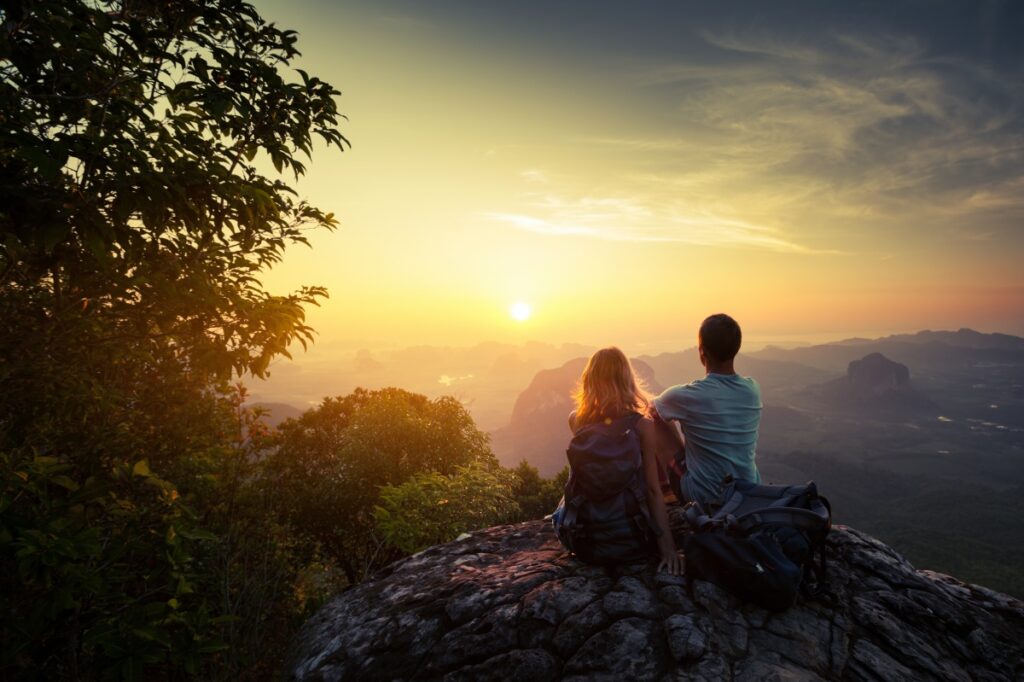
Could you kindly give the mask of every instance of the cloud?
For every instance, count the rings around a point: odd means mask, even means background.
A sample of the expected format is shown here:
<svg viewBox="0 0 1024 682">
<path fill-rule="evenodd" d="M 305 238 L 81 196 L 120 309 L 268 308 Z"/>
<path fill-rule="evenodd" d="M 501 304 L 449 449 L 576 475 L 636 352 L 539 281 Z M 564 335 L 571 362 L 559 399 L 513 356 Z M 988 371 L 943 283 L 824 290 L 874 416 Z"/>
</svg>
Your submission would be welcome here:
<svg viewBox="0 0 1024 682">
<path fill-rule="evenodd" d="M 697 58 L 650 64 L 632 74 L 639 91 L 675 107 L 670 121 L 655 135 L 587 137 L 593 146 L 641 159 L 646 170 L 634 174 L 673 188 L 676 200 L 706 206 L 708 196 L 735 197 L 727 213 L 749 224 L 765 224 L 772 211 L 788 225 L 794 242 L 806 231 L 868 217 L 875 225 L 919 222 L 923 214 L 939 219 L 983 211 L 982 219 L 1011 230 L 1024 216 L 1024 199 L 1019 189 L 1024 178 L 1024 80 L 958 54 L 932 53 L 920 37 L 880 32 L 869 34 L 849 32 L 795 37 L 767 30 L 700 32 L 710 51 Z"/>
<path fill-rule="evenodd" d="M 798 62 L 814 64 L 822 62 L 825 57 L 821 49 L 811 44 L 797 42 L 791 39 L 787 40 L 776 34 L 764 31 L 756 33 L 739 34 L 735 31 L 719 32 L 704 30 L 699 33 L 706 43 L 727 51 L 746 53 Z"/>
<path fill-rule="evenodd" d="M 536 183 L 546 183 L 550 180 L 544 171 L 533 168 L 529 169 L 526 169 L 520 172 L 520 176 L 525 180 Z"/>
<path fill-rule="evenodd" d="M 564 235 L 604 236 L 597 230 L 581 226 L 555 224 L 544 219 L 531 216 L 507 213 L 488 213 L 484 215 L 491 219 L 509 224 L 518 229 L 539 234 L 559 236 Z"/>
<path fill-rule="evenodd" d="M 700 211 L 685 213 L 674 207 L 654 207 L 636 199 L 619 197 L 584 197 L 569 199 L 549 194 L 538 197 L 528 204 L 531 214 L 502 212 L 486 213 L 486 217 L 521 230 L 543 235 L 585 237 L 628 242 L 673 242 L 715 247 L 750 248 L 790 253 L 812 253 L 812 249 L 787 239 L 774 228 L 737 219 Z"/>
</svg>

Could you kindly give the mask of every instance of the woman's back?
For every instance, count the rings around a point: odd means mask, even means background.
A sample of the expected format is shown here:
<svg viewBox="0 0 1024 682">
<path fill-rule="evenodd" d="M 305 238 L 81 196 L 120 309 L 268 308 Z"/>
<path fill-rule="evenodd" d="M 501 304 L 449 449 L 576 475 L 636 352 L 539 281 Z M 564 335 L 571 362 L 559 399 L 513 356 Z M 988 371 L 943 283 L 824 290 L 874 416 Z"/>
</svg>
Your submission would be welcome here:
<svg viewBox="0 0 1024 682">
<path fill-rule="evenodd" d="M 647 558 L 660 551 L 663 564 L 676 573 L 682 570 L 670 532 L 666 532 L 668 523 L 659 480 L 653 424 L 646 415 L 651 398 L 642 388 L 625 354 L 616 347 L 598 350 L 590 359 L 581 376 L 575 396 L 576 408 L 569 416 L 569 426 L 573 436 L 567 451 L 571 471 L 563 499 L 552 518 L 560 540 L 583 560 L 599 563 L 613 563 Z"/>
</svg>

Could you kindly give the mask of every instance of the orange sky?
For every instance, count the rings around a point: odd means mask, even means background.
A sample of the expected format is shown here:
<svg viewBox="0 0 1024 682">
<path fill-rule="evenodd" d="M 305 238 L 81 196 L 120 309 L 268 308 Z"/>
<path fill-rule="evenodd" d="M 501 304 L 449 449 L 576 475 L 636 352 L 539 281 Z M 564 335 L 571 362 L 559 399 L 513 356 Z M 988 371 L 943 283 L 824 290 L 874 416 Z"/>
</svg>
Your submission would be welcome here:
<svg viewBox="0 0 1024 682">
<path fill-rule="evenodd" d="M 968 326 L 981 330 L 1024 334 L 1021 218 L 1024 214 L 1024 137 L 1016 120 L 1024 100 L 1019 71 L 1001 72 L 996 57 L 978 66 L 971 30 L 960 44 L 949 43 L 946 31 L 894 15 L 884 29 L 856 17 L 771 22 L 694 6 L 686 16 L 639 12 L 625 20 L 610 10 L 560 15 L 561 26 L 543 24 L 543 5 L 418 3 L 255 2 L 265 18 L 300 32 L 301 66 L 337 86 L 352 150 L 316 154 L 299 188 L 305 197 L 341 218 L 338 232 L 312 234 L 313 250 L 296 247 L 264 281 L 281 293 L 304 284 L 327 285 L 332 298 L 308 318 L 325 342 L 344 347 L 438 344 L 467 345 L 486 340 L 637 344 L 666 351 L 690 344 L 702 316 L 723 310 L 739 318 L 748 338 L 823 337 Z M 530 319 L 516 322 L 508 312 L 516 300 L 531 304 Z"/>
</svg>

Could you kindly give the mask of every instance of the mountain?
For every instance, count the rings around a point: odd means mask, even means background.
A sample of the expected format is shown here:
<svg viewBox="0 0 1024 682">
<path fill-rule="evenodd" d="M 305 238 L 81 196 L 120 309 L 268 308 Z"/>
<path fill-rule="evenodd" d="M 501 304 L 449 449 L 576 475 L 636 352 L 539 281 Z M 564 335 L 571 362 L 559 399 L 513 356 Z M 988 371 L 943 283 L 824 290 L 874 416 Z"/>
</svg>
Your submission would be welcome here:
<svg viewBox="0 0 1024 682">
<path fill-rule="evenodd" d="M 525 458 L 545 476 L 553 475 L 566 465 L 564 453 L 568 440 L 567 416 L 573 408 L 571 395 L 586 363 L 586 358 L 581 357 L 568 361 L 559 368 L 542 370 L 536 374 L 528 387 L 517 396 L 508 425 L 491 432 L 492 446 L 500 461 L 510 467 Z M 831 377 L 828 372 L 785 360 L 772 360 L 741 354 L 735 362 L 741 373 L 754 376 L 760 385 L 766 401 Z M 666 386 L 689 382 L 705 374 L 695 347 L 683 351 L 640 356 L 630 361 L 650 393 L 659 394 Z M 782 413 L 771 412 L 770 418 L 782 419 Z"/>
<path fill-rule="evenodd" d="M 881 353 L 893 360 L 907 365 L 919 372 L 927 371 L 942 374 L 970 372 L 979 365 L 1004 364 L 1019 364 L 1024 350 L 1024 338 L 1003 334 L 984 334 L 968 329 L 953 331 L 925 331 L 914 334 L 893 335 L 877 339 L 854 339 L 790 349 L 767 347 L 749 355 L 754 358 L 795 363 L 830 372 L 841 372 L 852 361 L 874 352 Z"/>
<path fill-rule="evenodd" d="M 787 483 L 814 480 L 833 501 L 837 522 L 854 524 L 893 545 L 916 563 L 1024 597 L 1024 524 L 1019 523 L 1024 514 L 1024 350 L 1014 350 L 1024 339 L 961 330 L 853 340 L 791 349 L 768 349 L 738 356 L 737 370 L 761 383 L 764 402 L 757 452 L 758 465 L 766 482 Z M 507 466 L 525 458 L 550 477 L 564 465 L 568 431 L 565 419 L 571 407 L 567 396 L 584 361 L 579 358 L 567 377 L 549 384 L 549 373 L 518 395 L 511 417 L 506 413 L 506 426 L 493 433 L 493 448 Z M 695 349 L 636 358 L 654 373 L 647 380 L 664 386 L 687 381 L 702 373 Z"/>
<path fill-rule="evenodd" d="M 830 372 L 785 358 L 779 359 L 765 358 L 755 354 L 740 353 L 735 360 L 736 369 L 740 374 L 756 378 L 765 396 L 771 396 L 806 386 L 812 383 L 823 381 L 831 376 Z M 643 355 L 638 358 L 650 366 L 660 381 L 667 386 L 687 383 L 704 376 L 705 371 L 700 362 L 697 348 L 692 348 L 683 351 L 659 354 L 655 356 Z"/>
<path fill-rule="evenodd" d="M 1000 333 L 983 333 L 967 328 L 962 328 L 956 331 L 936 331 L 926 330 L 911 334 L 901 334 L 885 337 L 889 340 L 916 343 L 942 343 L 947 345 L 965 348 L 1024 351 L 1024 338 Z"/>
<path fill-rule="evenodd" d="M 937 407 L 911 384 L 909 367 L 890 360 L 880 353 L 870 353 L 862 358 L 849 362 L 846 376 L 807 389 L 807 404 L 813 404 L 819 412 L 827 403 L 832 410 L 860 417 L 872 417 L 882 419 L 903 419 L 924 413 L 937 414 Z"/>
<path fill-rule="evenodd" d="M 540 520 L 479 531 L 390 565 L 370 579 L 332 599 L 307 621 L 294 641 L 286 674 L 293 680 L 358 679 L 483 681 L 532 680 L 1016 680 L 1024 673 L 1024 603 L 1006 595 L 929 571 L 919 571 L 887 545 L 850 527 L 835 527 L 827 540 L 828 574 L 825 594 L 777 614 L 741 603 L 711 583 L 695 580 L 690 591 L 682 577 L 654 573 L 644 565 L 613 571 L 587 566 L 568 556 L 555 538 L 549 522 Z M 673 522 L 673 533 L 680 537 L 686 529 Z"/>
<path fill-rule="evenodd" d="M 538 468 L 543 476 L 551 477 L 566 465 L 565 452 L 570 436 L 567 418 L 573 407 L 572 394 L 587 362 L 586 358 L 581 357 L 568 361 L 558 368 L 539 371 L 528 386 L 516 399 L 508 425 L 491 433 L 492 448 L 504 466 L 514 466 L 525 459 Z M 659 393 L 664 389 L 656 381 L 653 370 L 644 360 L 632 359 L 633 367 L 650 392 Z"/>
<path fill-rule="evenodd" d="M 854 392 L 865 397 L 876 396 L 887 393 L 910 390 L 910 374 L 907 366 L 890 360 L 880 353 L 872 353 L 859 360 L 851 362 L 848 366 L 847 375 L 847 384 Z"/>
<path fill-rule="evenodd" d="M 249 385 L 255 401 L 304 405 L 318 404 L 326 396 L 346 395 L 358 387 L 374 389 L 396 386 L 434 398 L 446 395 L 454 396 L 466 405 L 478 425 L 486 431 L 506 425 L 516 396 L 538 371 L 559 365 L 570 359 L 590 354 L 594 349 L 576 344 L 555 345 L 535 342 L 505 343 L 485 342 L 470 346 L 418 346 L 393 348 L 357 349 L 323 341 L 311 346 L 300 362 L 274 362 L 269 378 Z"/>
</svg>

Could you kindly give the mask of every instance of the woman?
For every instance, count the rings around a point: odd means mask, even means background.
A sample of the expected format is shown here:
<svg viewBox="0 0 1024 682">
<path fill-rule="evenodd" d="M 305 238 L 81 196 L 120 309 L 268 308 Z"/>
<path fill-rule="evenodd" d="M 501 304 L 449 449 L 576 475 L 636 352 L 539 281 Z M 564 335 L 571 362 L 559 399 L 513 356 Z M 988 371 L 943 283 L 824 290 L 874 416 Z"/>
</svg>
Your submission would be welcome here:
<svg viewBox="0 0 1024 682">
<path fill-rule="evenodd" d="M 617 347 L 608 347 L 594 353 L 582 373 L 575 396 L 576 408 L 569 416 L 569 425 L 574 435 L 586 425 L 602 422 L 607 424 L 632 414 L 636 415 L 636 430 L 639 436 L 646 487 L 646 499 L 652 521 L 662 530 L 657 541 L 661 561 L 657 568 L 677 575 L 683 573 L 683 556 L 677 552 L 669 525 L 665 501 L 661 490 L 659 453 L 666 448 L 659 440 L 660 435 L 648 413 L 651 398 L 642 388 L 625 354 Z"/>
</svg>

